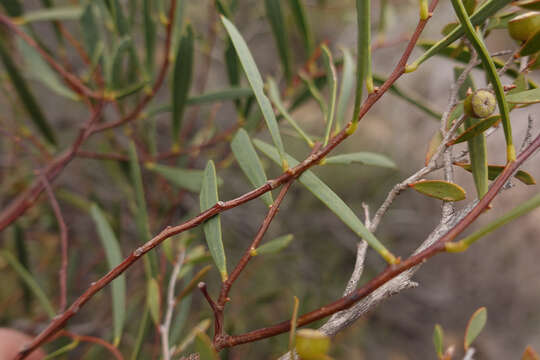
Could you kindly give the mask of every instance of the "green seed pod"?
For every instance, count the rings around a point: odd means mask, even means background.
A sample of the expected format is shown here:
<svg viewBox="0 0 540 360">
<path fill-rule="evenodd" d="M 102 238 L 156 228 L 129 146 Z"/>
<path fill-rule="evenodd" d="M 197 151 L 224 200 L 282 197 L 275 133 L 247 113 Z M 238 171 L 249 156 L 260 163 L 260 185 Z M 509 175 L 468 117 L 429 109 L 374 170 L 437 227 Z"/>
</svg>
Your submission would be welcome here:
<svg viewBox="0 0 540 360">
<path fill-rule="evenodd" d="M 314 360 L 325 359 L 330 346 L 330 338 L 321 332 L 317 330 L 309 329 L 302 329 L 297 331 L 296 338 L 296 343 L 295 347 L 296 351 L 302 360 Z"/>
<path fill-rule="evenodd" d="M 526 41 L 537 32 L 540 31 L 540 12 L 532 11 L 518 16 L 514 18 L 508 22 L 508 30 L 511 37 L 519 41 Z"/>
<path fill-rule="evenodd" d="M 490 90 L 480 89 L 471 94 L 467 96 L 464 102 L 464 109 L 466 114 L 473 117 L 478 118 L 485 118 L 491 115 L 495 110 L 497 103 L 495 96 Z"/>
</svg>

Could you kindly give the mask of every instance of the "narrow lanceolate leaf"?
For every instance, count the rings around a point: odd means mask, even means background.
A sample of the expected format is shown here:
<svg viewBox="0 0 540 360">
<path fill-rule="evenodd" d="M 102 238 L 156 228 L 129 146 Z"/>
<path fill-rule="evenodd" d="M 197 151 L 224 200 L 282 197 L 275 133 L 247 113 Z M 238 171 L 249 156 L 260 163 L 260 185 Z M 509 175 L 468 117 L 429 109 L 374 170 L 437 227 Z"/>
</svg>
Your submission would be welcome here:
<svg viewBox="0 0 540 360">
<path fill-rule="evenodd" d="M 219 357 L 212 344 L 212 342 L 208 336 L 203 332 L 199 332 L 195 338 L 195 349 L 199 356 L 199 360 L 219 360 Z"/>
<path fill-rule="evenodd" d="M 360 164 L 374 166 L 390 168 L 396 168 L 396 164 L 391 159 L 384 155 L 375 153 L 367 152 L 358 152 L 354 153 L 344 154 L 329 157 L 325 159 L 324 164 L 347 164 L 358 163 Z"/>
<path fill-rule="evenodd" d="M 69 343 L 50 353 L 44 358 L 42 359 L 47 360 L 48 360 L 56 358 L 73 350 L 76 349 L 80 342 L 80 338 L 75 338 L 75 340 Z"/>
<path fill-rule="evenodd" d="M 290 323 L 291 324 L 290 328 L 289 339 L 289 351 L 294 351 L 294 348 L 296 340 L 295 336 L 296 336 L 297 321 L 299 309 L 299 301 L 298 297 L 294 296 L 294 301 L 293 310 Z"/>
<path fill-rule="evenodd" d="M 509 113 L 509 108 L 505 98 L 504 90 L 500 79 L 493 61 L 482 39 L 482 35 L 475 30 L 463 4 L 462 0 L 452 0 L 452 4 L 459 20 L 463 27 L 464 33 L 476 50 L 481 60 L 488 78 L 492 84 L 496 96 L 499 109 L 501 116 L 507 148 L 507 162 L 515 161 L 516 155 L 512 137 L 512 132 Z M 496 3 L 496 0 L 491 1 Z"/>
<path fill-rule="evenodd" d="M 359 121 L 358 117 L 362 100 L 363 86 L 364 80 L 366 80 L 366 87 L 370 88 L 368 82 L 372 81 L 371 76 L 371 11 L 370 0 L 356 0 L 357 24 L 357 64 L 356 69 L 357 73 L 356 80 L 356 90 L 354 112 L 353 117 L 353 121 Z M 373 88 L 373 84 L 371 84 L 371 89 Z"/>
<path fill-rule="evenodd" d="M 172 167 L 153 163 L 149 163 L 145 165 L 147 169 L 155 172 L 166 178 L 168 180 L 173 184 L 183 189 L 185 189 L 198 194 L 201 189 L 201 184 L 203 177 L 204 172 L 201 170 L 185 169 L 176 167 Z"/>
<path fill-rule="evenodd" d="M 520 50 L 519 52 L 519 56 L 524 57 L 522 56 L 527 56 L 532 55 L 540 51 L 540 30 L 539 30 L 527 40 Z"/>
<path fill-rule="evenodd" d="M 332 55 L 330 51 L 326 45 L 322 45 L 321 47 L 328 80 L 329 91 L 330 95 L 329 100 L 329 106 L 326 121 L 326 126 L 324 139 L 323 146 L 326 146 L 329 140 L 332 127 L 334 119 L 336 104 L 337 96 L 337 79 L 336 70 L 334 66 L 333 61 Z"/>
<path fill-rule="evenodd" d="M 444 337 L 444 333 L 442 327 L 438 324 L 436 324 L 434 329 L 433 336 L 433 341 L 436 352 L 439 359 L 441 359 L 443 355 L 444 347 L 443 343 Z"/>
<path fill-rule="evenodd" d="M 53 307 L 50 301 L 45 294 L 34 277 L 25 269 L 9 251 L 5 250 L 0 250 L 0 255 L 15 271 L 19 276 L 26 284 L 30 290 L 36 297 L 39 302 L 49 317 L 53 318 L 55 316 L 55 312 Z"/>
<path fill-rule="evenodd" d="M 451 145 L 459 143 L 470 140 L 481 134 L 487 130 L 495 124 L 500 120 L 500 115 L 496 115 L 483 119 L 471 119 L 474 121 L 466 121 L 466 125 L 467 127 L 465 131 L 455 139 L 450 141 L 448 144 Z"/>
<path fill-rule="evenodd" d="M 313 35 L 309 25 L 304 6 L 302 0 L 290 0 L 289 3 L 293 17 L 298 28 L 302 36 L 304 46 L 307 56 L 311 55 L 314 49 L 314 44 Z"/>
<path fill-rule="evenodd" d="M 51 144 L 56 145 L 55 135 L 33 94 L 31 92 L 25 80 L 22 76 L 12 59 L 7 50 L 4 46 L 5 42 L 0 40 L 0 58 L 2 61 L 7 74 L 12 82 L 16 92 L 34 124 L 43 137 Z"/>
<path fill-rule="evenodd" d="M 120 247 L 117 239 L 103 212 L 95 203 L 91 208 L 91 215 L 96 225 L 98 234 L 105 252 L 109 268 L 112 269 L 122 262 L 122 257 Z M 126 297 L 126 290 L 125 275 L 120 275 L 111 282 L 112 296 L 113 328 L 114 344 L 118 345 L 122 335 L 125 319 Z"/>
<path fill-rule="evenodd" d="M 147 206 L 145 198 L 144 186 L 142 180 L 141 171 L 135 146 L 132 141 L 129 148 L 130 168 L 130 176 L 136 199 L 137 206 L 135 216 L 136 224 L 140 243 L 144 243 L 149 240 L 151 236 L 147 211 Z M 155 251 L 150 253 L 144 257 L 145 267 L 147 278 L 151 278 L 157 274 L 157 259 Z"/>
<path fill-rule="evenodd" d="M 119 36 L 125 36 L 128 32 L 128 23 L 119 0 L 109 0 L 105 3 L 107 3 L 110 12 L 114 22 L 115 28 Z"/>
<path fill-rule="evenodd" d="M 205 222 L 203 226 L 204 231 L 208 247 L 216 265 L 221 275 L 223 281 L 227 280 L 228 276 L 226 262 L 226 257 L 223 245 L 222 238 L 220 215 L 218 214 Z M 214 206 L 219 201 L 218 196 L 218 187 L 216 171 L 213 161 L 209 161 L 204 172 L 200 195 L 200 206 L 202 212 Z"/>
<path fill-rule="evenodd" d="M 173 30 L 171 43 L 171 50 L 170 55 L 172 60 L 175 61 L 178 54 L 178 50 L 181 42 L 181 38 L 184 28 L 185 8 L 184 8 L 187 1 L 183 0 L 176 0 L 176 7 L 174 17 L 174 23 L 172 27 Z M 165 24 L 168 20 L 167 15 L 160 20 Z M 165 1 L 161 0 L 158 2 L 166 3 Z"/>
<path fill-rule="evenodd" d="M 408 72 L 413 71 L 422 63 L 434 55 L 448 48 L 449 45 L 460 38 L 465 34 L 463 24 L 462 23 L 441 40 L 434 44 L 421 56 L 406 68 Z M 509 1 L 507 0 L 488 0 L 483 3 L 470 18 L 471 23 L 476 26 L 482 24 L 487 19 L 504 7 L 508 5 Z"/>
<path fill-rule="evenodd" d="M 147 305 L 152 319 L 155 325 L 160 325 L 160 315 L 161 299 L 160 290 L 158 282 L 155 278 L 150 278 L 147 283 L 147 295 L 146 297 L 147 301 Z"/>
<path fill-rule="evenodd" d="M 175 60 L 173 76 L 172 102 L 173 106 L 173 137 L 175 142 L 177 142 L 180 132 L 181 124 L 190 87 L 191 87 L 193 67 L 194 47 L 194 36 L 192 26 L 188 25 L 186 29 L 186 33 L 182 36 Z"/>
<path fill-rule="evenodd" d="M 307 170 L 299 178 L 299 182 L 301 183 L 320 200 L 333 212 L 356 234 L 365 240 L 371 246 L 388 262 L 392 264 L 398 261 L 393 254 L 389 252 L 386 248 L 364 225 L 344 201 L 336 194 L 322 181 L 311 171 Z M 254 143 L 256 147 L 273 161 L 279 164 L 279 155 L 276 149 L 270 145 L 256 139 L 255 138 Z M 297 165 L 298 161 L 289 155 L 286 155 L 289 163 L 293 166 Z"/>
<path fill-rule="evenodd" d="M 466 351 L 472 343 L 482 331 L 486 323 L 487 319 L 487 311 L 485 307 L 481 307 L 473 314 L 469 320 L 466 330 L 465 334 L 464 343 L 464 347 Z"/>
<path fill-rule="evenodd" d="M 128 35 L 119 40 L 114 49 L 111 58 L 110 67 L 107 84 L 109 89 L 115 91 L 123 89 L 131 85 L 135 77 L 136 67 L 138 67 L 136 56 L 133 50 L 133 44 L 132 40 Z M 128 64 L 126 67 L 126 59 Z"/>
<path fill-rule="evenodd" d="M 443 136 L 440 130 L 437 130 L 436 132 L 431 139 L 428 145 L 428 149 L 426 153 L 425 161 L 425 165 L 427 166 L 431 160 L 431 159 L 438 149 L 442 142 L 443 138 Z"/>
<path fill-rule="evenodd" d="M 85 7 L 80 19 L 80 24 L 82 28 L 82 38 L 88 54 L 91 59 L 94 59 L 94 57 L 99 40 L 99 29 L 97 25 L 92 2 L 88 2 L 88 3 Z"/>
<path fill-rule="evenodd" d="M 259 255 L 279 253 L 284 249 L 291 243 L 294 238 L 294 234 L 287 234 L 289 235 L 284 235 L 274 239 L 264 244 L 256 249 L 252 251 L 252 255 Z"/>
<path fill-rule="evenodd" d="M 459 201 L 465 199 L 466 194 L 463 188 L 456 184 L 445 181 L 439 180 L 423 180 L 410 184 L 409 186 L 421 193 L 441 200 L 448 201 Z"/>
<path fill-rule="evenodd" d="M 527 185 L 532 185 L 537 184 L 535 180 L 527 171 L 520 170 L 513 176 L 522 182 Z M 505 166 L 499 165 L 488 165 L 488 176 L 489 180 L 493 180 L 497 178 L 502 172 L 505 168 Z M 461 163 L 453 163 L 468 171 L 472 170 L 471 164 Z"/>
<path fill-rule="evenodd" d="M 213 322 L 209 319 L 204 319 L 192 328 L 190 330 L 188 334 L 180 343 L 175 351 L 175 353 L 181 353 L 186 350 L 187 347 L 193 342 L 195 338 L 198 333 L 204 333 L 209 328 L 212 323 Z"/>
<path fill-rule="evenodd" d="M 240 167 L 253 186 L 259 187 L 265 184 L 267 180 L 267 178 L 260 160 L 252 144 L 248 134 L 244 129 L 239 129 L 231 142 L 231 149 Z M 270 191 L 261 196 L 261 198 L 269 207 L 273 202 L 272 195 Z"/>
<path fill-rule="evenodd" d="M 290 81 L 292 76 L 291 67 L 291 60 L 290 47 L 288 41 L 288 34 L 281 7 L 280 1 L 272 0 L 265 0 L 265 5 L 267 17 L 270 23 L 282 65 L 285 77 L 288 83 Z"/>
<path fill-rule="evenodd" d="M 147 76 L 150 78 L 152 77 L 154 66 L 154 60 L 156 40 L 156 25 L 154 21 L 153 15 L 153 9 L 151 0 L 143 0 L 143 29 L 144 33 L 145 53 L 145 64 Z"/>
<path fill-rule="evenodd" d="M 527 104 L 527 105 L 536 103 L 540 103 L 540 87 L 535 89 L 529 90 L 517 93 L 513 93 L 506 96 L 507 103 L 516 104 Z"/>
<path fill-rule="evenodd" d="M 36 49 L 27 44 L 26 42 L 21 39 L 17 39 L 17 45 L 26 65 L 26 68 L 33 79 L 38 80 L 56 94 L 74 101 L 79 101 L 79 96 L 74 92 L 65 86 L 59 78 L 56 72 L 52 70 L 48 64 L 43 59 Z"/>
<path fill-rule="evenodd" d="M 343 51 L 343 67 L 341 80 L 340 87 L 339 97 L 336 109 L 336 129 L 344 127 L 346 123 L 345 115 L 347 110 L 352 93 L 354 85 L 354 63 L 351 55 L 349 50 L 345 48 Z"/>
<path fill-rule="evenodd" d="M 23 16 L 17 19 L 17 24 L 24 24 L 32 22 L 43 21 L 50 21 L 55 20 L 59 21 L 64 20 L 78 20 L 83 12 L 83 8 L 80 6 L 66 6 L 64 7 L 59 7 L 47 8 L 26 12 L 25 12 Z"/>
<path fill-rule="evenodd" d="M 233 43 L 245 73 L 252 88 L 275 145 L 280 155 L 282 166 L 285 170 L 288 166 L 284 154 L 285 153 L 276 118 L 270 102 L 264 93 L 263 86 L 263 82 L 252 55 L 247 46 L 245 41 L 234 25 L 225 17 L 221 16 L 222 21 Z"/>
</svg>

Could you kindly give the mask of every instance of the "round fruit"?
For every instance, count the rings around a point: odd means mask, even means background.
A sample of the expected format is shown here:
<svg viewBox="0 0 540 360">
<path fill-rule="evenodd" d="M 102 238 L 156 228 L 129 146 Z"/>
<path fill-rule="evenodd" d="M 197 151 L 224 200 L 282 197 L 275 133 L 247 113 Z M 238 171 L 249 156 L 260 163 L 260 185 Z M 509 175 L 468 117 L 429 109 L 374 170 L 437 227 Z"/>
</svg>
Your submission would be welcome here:
<svg viewBox="0 0 540 360">
<path fill-rule="evenodd" d="M 473 93 L 468 95 L 464 102 L 464 109 L 466 114 L 473 117 L 480 118 L 485 118 L 491 115 L 495 110 L 497 104 L 496 99 L 493 93 L 488 90 L 482 89 L 476 91 Z"/>
<path fill-rule="evenodd" d="M 532 11 L 520 15 L 516 17 L 509 21 L 508 26 L 509 33 L 511 37 L 519 41 L 526 41 L 533 35 L 540 30 L 540 12 Z"/>
<path fill-rule="evenodd" d="M 296 338 L 296 344 L 295 349 L 299 356 L 303 360 L 313 360 L 324 359 L 329 349 L 330 345 L 330 338 L 321 332 L 317 330 L 309 329 L 302 329 L 297 331 Z"/>
</svg>

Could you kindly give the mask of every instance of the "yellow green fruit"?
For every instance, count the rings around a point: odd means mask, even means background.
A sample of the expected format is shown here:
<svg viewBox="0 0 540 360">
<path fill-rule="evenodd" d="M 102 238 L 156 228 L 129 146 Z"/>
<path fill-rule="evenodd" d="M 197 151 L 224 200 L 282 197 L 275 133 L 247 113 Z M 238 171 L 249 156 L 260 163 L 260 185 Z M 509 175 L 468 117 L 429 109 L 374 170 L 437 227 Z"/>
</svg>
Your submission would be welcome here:
<svg viewBox="0 0 540 360">
<path fill-rule="evenodd" d="M 532 11 L 518 16 L 509 21 L 508 26 L 508 30 L 511 37 L 519 41 L 526 41 L 537 32 L 540 31 L 540 12 Z"/>
<path fill-rule="evenodd" d="M 303 360 L 317 360 L 325 358 L 330 346 L 330 338 L 321 332 L 317 330 L 309 329 L 302 329 L 297 331 L 296 336 L 296 342 L 295 349 L 299 356 Z"/>
<path fill-rule="evenodd" d="M 464 109 L 466 114 L 473 117 L 478 118 L 485 118 L 491 115 L 495 110 L 497 103 L 495 96 L 491 91 L 487 90 L 481 89 L 467 96 L 464 102 Z"/>
</svg>

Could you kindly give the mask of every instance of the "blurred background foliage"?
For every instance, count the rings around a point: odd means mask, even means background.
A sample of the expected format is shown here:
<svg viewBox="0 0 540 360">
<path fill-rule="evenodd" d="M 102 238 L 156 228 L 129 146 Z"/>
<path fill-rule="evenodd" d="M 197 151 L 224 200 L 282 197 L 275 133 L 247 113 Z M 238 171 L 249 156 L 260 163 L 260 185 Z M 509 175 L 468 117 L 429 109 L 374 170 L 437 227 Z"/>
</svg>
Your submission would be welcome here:
<svg viewBox="0 0 540 360">
<path fill-rule="evenodd" d="M 443 325 L 447 342 L 459 344 L 470 313 L 482 305 L 489 309 L 490 319 L 476 346 L 479 359 L 516 358 L 528 344 L 540 349 L 540 287 L 536 286 L 540 271 L 537 263 L 539 223 L 532 217 L 526 217 L 484 239 L 464 254 L 438 257 L 428 262 L 415 278 L 421 286 L 392 298 L 333 340 L 332 356 L 339 359 L 434 359 L 431 336 L 435 322 Z M 338 218 L 308 192 L 295 183 L 265 239 L 293 233 L 294 241 L 281 253 L 255 257 L 233 288 L 226 316 L 226 329 L 235 334 L 290 318 L 294 295 L 300 299 L 300 314 L 340 297 L 354 263 L 357 238 Z M 99 204 L 118 239 L 124 257 L 142 241 L 135 219 L 138 205 L 127 161 L 99 160 L 82 157 L 74 160 L 54 184 L 69 231 L 68 304 L 109 269 L 89 208 L 92 202 Z M 396 170 L 359 165 L 319 167 L 314 171 L 360 215 L 363 201 L 375 210 L 393 185 L 423 165 L 428 141 L 439 126 L 430 116 L 389 93 L 374 106 L 353 137 L 340 146 L 338 153 L 369 151 L 385 154 L 398 164 Z M 52 304 L 58 304 L 59 229 L 49 203 L 42 200 L 2 234 L 1 247 L 11 251 L 36 280 Z M 46 152 L 22 146 L 38 133 L 30 125 L 4 68 L 0 70 L 0 125 L 6 132 L 0 136 L 0 207 L 5 207 L 9 200 L 28 186 L 33 177 L 33 169 L 47 162 Z M 228 45 L 212 0 L 180 1 L 183 22 L 193 27 L 194 49 L 191 97 L 230 86 L 223 55 Z M 376 234 L 397 255 L 412 251 L 439 221 L 439 201 L 406 191 L 396 200 Z M 88 111 L 83 104 L 51 92 L 30 70 L 33 60 L 23 53 L 14 38 L 4 33 L 2 41 L 30 85 L 44 116 L 56 133 L 57 148 L 69 147 Z M 378 18 L 382 1 L 373 1 L 374 73 L 385 75 L 390 73 L 418 19 L 418 1 L 389 1 L 384 27 Z M 261 73 L 286 81 L 263 0 L 237 0 L 232 18 L 247 42 Z M 84 145 L 84 150 L 128 154 L 130 138 L 148 152 L 174 150 L 169 112 L 150 116 L 146 110 L 141 118 L 122 129 L 95 136 Z M 315 44 L 326 42 L 337 59 L 341 48 L 356 48 L 356 21 L 353 0 L 309 0 L 304 2 Z M 142 165 L 150 234 L 156 234 L 166 225 L 179 223 L 198 213 L 198 195 L 176 187 Z M 0 259 L 0 325 L 37 333 L 49 320 L 41 305 L 4 259 Z M 420 70 L 399 80 L 398 86 L 421 99 L 438 113 L 445 110 L 455 62 L 437 56 L 424 64 Z M 196 152 L 163 161 L 166 165 L 203 169 L 208 159 L 215 160 L 221 180 L 220 199 L 230 199 L 252 189 L 231 156 L 227 141 Z M 183 122 L 189 145 L 195 146 L 234 126 L 238 119 L 234 101 L 186 107 Z M 253 201 L 222 214 L 223 238 L 230 265 L 235 263 L 249 244 L 267 210 L 263 202 Z M 119 349 L 128 356 L 136 343 L 145 308 L 147 289 L 142 261 L 126 272 L 127 292 L 126 321 Z M 73 332 L 89 334 L 111 340 L 113 335 L 109 287 L 95 296 L 68 326 Z M 196 229 L 155 250 L 162 294 L 170 267 L 166 249 L 174 256 L 178 244 L 188 245 L 196 259 L 176 288 L 182 289 L 194 274 L 212 262 L 200 246 L 205 244 L 201 229 Z M 49 22 L 33 22 L 30 27 L 55 58 L 73 65 L 73 71 L 87 77 L 87 68 L 70 45 L 57 41 L 57 28 Z M 193 326 L 212 316 L 210 309 L 198 291 L 185 298 L 175 316 L 174 344 L 185 337 Z M 281 336 L 223 351 L 223 359 L 275 358 L 287 349 L 288 335 Z M 289 7 L 282 1 L 292 70 L 300 68 L 309 58 Z M 294 117 L 308 133 L 318 133 L 323 121 L 316 101 L 308 101 L 294 111 Z M 437 40 L 444 25 L 455 20 L 450 2 L 441 2 L 421 39 Z M 518 183 L 519 191 L 507 191 L 494 203 L 493 217 L 538 191 Z M 140 358 L 158 358 L 160 349 L 156 328 L 148 321 Z M 517 48 L 505 30 L 494 30 L 486 42 L 492 52 Z M 306 144 L 285 126 L 283 137 L 287 151 L 299 159 L 306 156 Z M 81 344 L 65 358 L 93 359 L 108 356 L 101 347 Z M 140 84 L 145 72 L 125 73 L 133 59 L 128 56 L 111 76 L 126 76 L 118 83 Z M 124 21 L 138 31 L 144 24 L 141 0 L 135 16 L 129 15 L 131 1 L 116 1 L 127 15 Z M 522 140 L 531 108 L 512 112 L 516 143 Z M 370 252 L 363 278 L 364 282 L 385 267 L 381 259 Z M 170 103 L 172 71 L 150 107 Z M 164 27 L 157 26 L 154 72 L 163 59 Z M 144 33 L 133 30 L 132 39 L 138 60 L 144 59 Z M 474 195 L 474 184 L 468 172 L 456 170 L 456 182 Z M 80 42 L 88 41 L 77 20 L 62 23 Z M 216 294 L 221 280 L 214 267 L 205 277 L 211 294 Z M 116 25 L 106 21 L 102 33 L 113 43 L 122 37 L 110 29 Z M 489 149 L 497 149 L 505 142 L 501 132 L 490 137 Z M 141 94 L 126 98 L 117 110 L 125 114 Z M 42 8 L 45 1 L 24 0 L 25 12 Z M 270 179 L 280 174 L 280 169 L 263 158 Z M 69 342 L 63 337 L 45 346 L 50 352 Z M 534 177 L 540 178 L 537 160 L 525 166 Z M 491 150 L 489 162 L 504 163 L 504 155 Z M 54 1 L 55 5 L 83 6 L 84 1 Z M 103 120 L 114 120 L 117 116 L 109 107 Z M 485 84 L 483 73 L 472 73 L 479 84 Z M 8 133 L 24 139 L 15 143 Z M 416 48 L 412 59 L 422 53 Z"/>
</svg>

